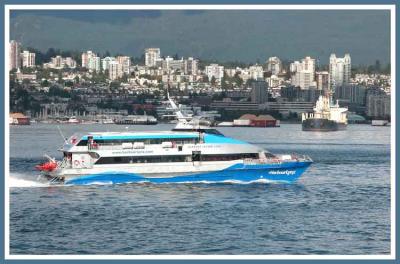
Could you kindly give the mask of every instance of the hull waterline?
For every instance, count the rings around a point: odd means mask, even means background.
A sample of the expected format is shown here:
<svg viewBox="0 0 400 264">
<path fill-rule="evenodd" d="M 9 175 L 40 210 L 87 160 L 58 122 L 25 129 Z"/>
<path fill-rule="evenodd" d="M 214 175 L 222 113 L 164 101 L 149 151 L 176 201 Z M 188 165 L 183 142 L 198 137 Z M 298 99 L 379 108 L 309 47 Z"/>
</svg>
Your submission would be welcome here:
<svg viewBox="0 0 400 264">
<path fill-rule="evenodd" d="M 170 177 L 161 175 L 144 175 L 120 171 L 113 171 L 96 174 L 81 175 L 65 180 L 65 184 L 76 185 L 103 184 L 139 183 L 144 182 L 160 184 L 161 183 L 185 183 L 208 182 L 220 182 L 233 181 L 250 182 L 260 180 L 264 180 L 268 182 L 276 182 L 293 183 L 303 174 L 306 169 L 310 166 L 311 162 L 300 162 L 292 164 L 286 164 L 286 166 L 276 167 L 272 167 L 269 165 L 249 165 L 237 164 L 223 170 L 190 174 L 184 174 Z"/>
</svg>

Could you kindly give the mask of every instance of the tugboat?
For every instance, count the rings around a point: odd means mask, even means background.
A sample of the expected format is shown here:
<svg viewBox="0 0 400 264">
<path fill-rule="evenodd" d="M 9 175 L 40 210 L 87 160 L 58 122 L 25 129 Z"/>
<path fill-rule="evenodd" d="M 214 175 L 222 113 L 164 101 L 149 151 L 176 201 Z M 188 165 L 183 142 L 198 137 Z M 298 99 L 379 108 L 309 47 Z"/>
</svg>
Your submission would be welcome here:
<svg viewBox="0 0 400 264">
<path fill-rule="evenodd" d="M 302 130 L 305 131 L 321 131 L 321 132 L 342 130 L 346 129 L 348 123 L 347 118 L 348 108 L 340 107 L 337 101 L 333 106 L 329 97 L 325 96 L 320 96 L 316 103 L 313 113 L 302 113 Z"/>
</svg>

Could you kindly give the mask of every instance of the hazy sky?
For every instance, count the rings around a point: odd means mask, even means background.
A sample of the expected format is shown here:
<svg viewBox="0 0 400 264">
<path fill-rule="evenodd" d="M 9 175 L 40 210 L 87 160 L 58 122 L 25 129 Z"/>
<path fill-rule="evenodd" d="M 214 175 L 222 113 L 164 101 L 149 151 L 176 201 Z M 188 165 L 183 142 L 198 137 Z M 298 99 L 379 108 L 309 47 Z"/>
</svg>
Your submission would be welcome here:
<svg viewBox="0 0 400 264">
<path fill-rule="evenodd" d="M 201 11 L 132 11 L 128 10 L 116 11 L 82 11 L 12 11 L 10 27 L 11 38 L 22 42 L 23 46 L 36 48 L 44 51 L 51 47 L 69 50 L 91 50 L 102 53 L 107 50 L 113 53 L 121 53 L 137 57 L 142 55 L 146 47 L 160 47 L 162 56 L 178 54 L 185 57 L 192 56 L 199 58 L 229 61 L 264 62 L 270 55 L 289 60 L 298 60 L 306 56 L 317 57 L 321 63 L 327 63 L 330 53 L 341 56 L 348 51 L 351 55 L 353 64 L 373 64 L 378 58 L 383 64 L 390 61 L 390 12 L 385 10 L 329 11 L 266 10 L 248 11 L 243 10 Z"/>
</svg>

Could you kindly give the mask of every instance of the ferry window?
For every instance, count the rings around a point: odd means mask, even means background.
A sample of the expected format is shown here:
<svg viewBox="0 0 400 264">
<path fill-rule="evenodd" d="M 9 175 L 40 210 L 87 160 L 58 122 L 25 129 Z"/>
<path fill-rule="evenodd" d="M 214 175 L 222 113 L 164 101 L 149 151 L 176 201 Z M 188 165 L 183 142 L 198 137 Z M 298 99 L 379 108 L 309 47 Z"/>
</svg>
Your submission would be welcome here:
<svg viewBox="0 0 400 264">
<path fill-rule="evenodd" d="M 266 158 L 275 158 L 276 156 L 268 152 L 264 152 Z"/>
<path fill-rule="evenodd" d="M 201 161 L 201 152 L 199 151 L 193 151 L 192 154 L 192 161 Z"/>
<path fill-rule="evenodd" d="M 142 163 L 150 163 L 171 162 L 185 162 L 188 156 L 182 155 L 173 155 L 169 156 L 143 156 L 137 157 L 139 156 L 132 157 L 126 156 L 128 157 L 102 157 L 98 160 L 97 160 L 95 164 L 121 164 Z"/>
<path fill-rule="evenodd" d="M 89 141 L 86 140 L 82 140 L 76 145 L 79 146 L 87 146 L 87 142 Z"/>
<path fill-rule="evenodd" d="M 237 154 L 231 154 L 213 155 L 202 155 L 202 160 L 205 161 L 225 161 L 242 159 L 253 158 L 258 158 L 258 153 L 239 153 Z"/>
<path fill-rule="evenodd" d="M 182 151 L 183 147 L 182 146 L 178 146 L 178 151 Z"/>
</svg>

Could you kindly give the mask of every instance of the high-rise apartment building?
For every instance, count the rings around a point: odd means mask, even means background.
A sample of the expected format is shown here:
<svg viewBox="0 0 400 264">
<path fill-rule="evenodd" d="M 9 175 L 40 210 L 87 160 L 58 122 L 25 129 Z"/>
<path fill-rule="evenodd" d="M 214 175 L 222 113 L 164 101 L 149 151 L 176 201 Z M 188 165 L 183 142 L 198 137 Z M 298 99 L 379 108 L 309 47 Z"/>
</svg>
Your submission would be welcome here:
<svg viewBox="0 0 400 264">
<path fill-rule="evenodd" d="M 264 75 L 263 67 L 259 65 L 253 65 L 249 67 L 249 74 L 251 79 L 255 80 L 259 79 L 263 79 Z"/>
<path fill-rule="evenodd" d="M 130 73 L 130 71 L 131 61 L 129 56 L 118 56 L 116 59 L 119 64 L 121 64 L 122 70 L 123 73 L 129 75 Z"/>
<path fill-rule="evenodd" d="M 21 51 L 21 43 L 18 42 L 14 40 L 11 40 L 9 46 L 9 56 L 10 60 L 9 62 L 10 70 L 20 68 L 21 66 L 21 59 L 20 55 Z"/>
<path fill-rule="evenodd" d="M 88 52 L 82 53 L 82 67 L 89 69 L 91 71 L 100 72 L 101 68 L 101 59 L 95 53 L 91 51 L 86 51 Z"/>
<path fill-rule="evenodd" d="M 160 49 L 158 48 L 149 48 L 145 50 L 145 66 L 151 67 L 155 67 L 156 65 L 156 61 L 160 59 Z"/>
<path fill-rule="evenodd" d="M 268 101 L 267 84 L 263 79 L 259 79 L 254 81 L 253 81 L 251 85 L 252 88 L 251 93 L 251 100 L 253 103 L 262 104 Z"/>
<path fill-rule="evenodd" d="M 116 61 L 111 61 L 109 64 L 109 79 L 111 80 L 115 80 L 122 77 L 124 72 L 123 73 L 122 65 Z"/>
<path fill-rule="evenodd" d="M 325 92 L 327 92 L 329 89 L 329 72 L 325 71 L 319 71 L 321 72 L 316 72 L 315 77 L 316 75 L 316 80 L 317 88 L 318 90 L 322 90 Z"/>
<path fill-rule="evenodd" d="M 21 53 L 22 62 L 22 66 L 25 67 L 34 67 L 35 65 L 35 53 L 32 53 L 26 50 Z"/>
<path fill-rule="evenodd" d="M 336 86 L 341 86 L 347 84 L 349 84 L 351 76 L 351 58 L 349 54 L 344 54 L 346 55 L 342 58 L 338 58 L 335 54 L 331 54 L 329 62 L 329 86 L 332 91 L 334 91 Z"/>
<path fill-rule="evenodd" d="M 189 57 L 188 59 L 184 61 L 184 73 L 188 75 L 197 75 L 198 69 L 198 60 L 193 58 L 194 57 Z"/>
<path fill-rule="evenodd" d="M 102 70 L 104 71 L 109 70 L 109 66 L 111 62 L 115 62 L 116 60 L 116 58 L 114 57 L 106 57 L 101 60 L 102 64 Z"/>
<path fill-rule="evenodd" d="M 216 81 L 220 83 L 222 78 L 223 78 L 224 74 L 224 66 L 220 66 L 217 64 L 210 64 L 210 65 L 205 67 L 205 72 L 210 82 L 213 77 L 217 80 Z"/>
<path fill-rule="evenodd" d="M 290 70 L 292 73 L 292 85 L 299 87 L 301 87 L 301 89 L 308 89 L 312 87 L 316 86 L 315 81 L 315 59 L 314 59 L 310 57 L 305 57 L 301 62 L 297 61 L 293 62 L 290 66 Z"/>
<path fill-rule="evenodd" d="M 281 60 L 277 57 L 270 57 L 267 61 L 267 72 L 271 72 L 272 75 L 277 75 L 281 73 L 282 71 L 282 64 Z"/>
</svg>

